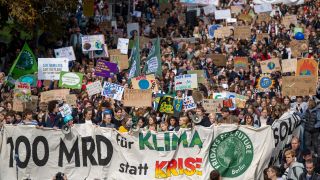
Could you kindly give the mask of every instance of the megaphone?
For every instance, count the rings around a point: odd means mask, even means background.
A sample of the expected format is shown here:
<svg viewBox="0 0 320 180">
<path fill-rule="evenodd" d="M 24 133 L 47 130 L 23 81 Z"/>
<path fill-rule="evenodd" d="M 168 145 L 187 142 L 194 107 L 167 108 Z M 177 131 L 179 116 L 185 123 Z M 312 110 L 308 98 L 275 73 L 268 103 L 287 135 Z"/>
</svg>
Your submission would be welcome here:
<svg viewBox="0 0 320 180">
<path fill-rule="evenodd" d="M 191 120 L 196 124 L 197 124 L 201 122 L 203 118 L 202 116 L 193 116 L 195 117 Z"/>
<path fill-rule="evenodd" d="M 67 135 L 68 134 L 71 132 L 71 128 L 68 124 L 64 124 L 66 125 L 63 125 L 61 130 L 63 134 Z"/>
</svg>

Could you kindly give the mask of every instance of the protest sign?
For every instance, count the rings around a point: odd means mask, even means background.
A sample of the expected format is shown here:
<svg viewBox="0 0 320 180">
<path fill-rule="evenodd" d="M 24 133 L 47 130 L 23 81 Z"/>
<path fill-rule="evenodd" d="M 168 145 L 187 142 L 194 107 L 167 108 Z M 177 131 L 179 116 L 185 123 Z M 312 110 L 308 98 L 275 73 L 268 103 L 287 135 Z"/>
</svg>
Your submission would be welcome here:
<svg viewBox="0 0 320 180">
<path fill-rule="evenodd" d="M 68 95 L 70 90 L 68 89 L 55 89 L 57 90 L 53 90 L 41 92 L 40 101 L 41 102 L 48 102 L 54 100 L 66 100 L 66 96 Z"/>
<path fill-rule="evenodd" d="M 230 18 L 226 19 L 226 22 L 229 23 L 236 23 L 237 21 L 237 19 L 235 18 Z"/>
<path fill-rule="evenodd" d="M 221 113 L 221 109 L 223 106 L 223 100 L 221 99 L 203 99 L 203 100 L 202 104 L 207 113 Z"/>
<path fill-rule="evenodd" d="M 265 22 L 267 23 L 271 20 L 271 16 L 267 13 L 260 13 L 259 15 L 258 13 L 257 21 L 256 19 L 257 23 Z"/>
<path fill-rule="evenodd" d="M 316 79 L 312 76 L 283 76 L 282 79 L 282 96 L 304 96 L 315 95 L 316 93 L 316 91 L 317 79 Z"/>
<path fill-rule="evenodd" d="M 125 89 L 124 94 L 124 101 L 123 103 L 125 107 L 153 107 L 151 106 L 152 100 L 152 90 L 148 89 L 149 90 L 131 89 Z"/>
<path fill-rule="evenodd" d="M 180 3 L 194 4 L 207 5 L 211 5 L 218 6 L 219 4 L 219 0 L 180 0 Z"/>
<path fill-rule="evenodd" d="M 96 65 L 94 74 L 97 76 L 106 77 L 113 77 L 116 73 L 117 75 L 118 70 L 117 65 L 116 63 L 112 63 L 104 60 L 98 59 Z"/>
<path fill-rule="evenodd" d="M 237 39 L 249 39 L 251 36 L 251 30 L 250 26 L 238 26 L 234 28 L 234 38 Z"/>
<path fill-rule="evenodd" d="M 236 107 L 239 108 L 245 108 L 246 102 L 249 98 L 246 96 L 241 95 L 237 94 L 235 95 L 235 99 Z"/>
<path fill-rule="evenodd" d="M 248 57 L 235 57 L 234 60 L 234 67 L 236 71 L 240 71 L 238 70 L 242 69 L 246 71 L 250 69 L 249 68 Z"/>
<path fill-rule="evenodd" d="M 121 101 L 122 100 L 122 96 L 124 91 L 124 87 L 117 84 L 110 83 L 108 82 L 104 82 L 104 86 L 103 84 L 101 95 L 106 97 L 111 98 L 115 100 Z"/>
<path fill-rule="evenodd" d="M 264 4 L 254 5 L 254 10 L 257 14 L 267 12 L 271 12 L 272 10 L 272 5 L 270 4 L 266 4 L 268 3 Z"/>
<path fill-rule="evenodd" d="M 193 89 L 192 94 L 193 100 L 197 103 L 199 103 L 203 101 L 204 97 L 203 92 L 202 91 L 194 90 Z"/>
<path fill-rule="evenodd" d="M 297 66 L 297 59 L 295 58 L 293 59 L 285 59 L 281 60 L 282 68 L 282 73 L 292 72 L 296 72 Z"/>
<path fill-rule="evenodd" d="M 152 39 L 143 36 L 141 36 L 139 40 L 140 45 L 140 49 L 142 49 L 146 47 L 149 47 L 147 46 L 148 44 L 151 40 Z"/>
<path fill-rule="evenodd" d="M 257 41 L 261 41 L 265 39 L 265 38 L 269 39 L 269 34 L 267 33 L 258 33 L 260 34 L 256 34 L 256 39 Z"/>
<path fill-rule="evenodd" d="M 309 58 L 304 58 L 297 61 L 297 65 L 296 76 L 313 76 L 317 78 L 318 76 L 318 62 L 316 60 Z"/>
<path fill-rule="evenodd" d="M 77 95 L 75 94 L 67 94 L 66 97 L 66 99 L 64 100 L 66 104 L 71 105 L 69 106 L 74 106 L 74 108 L 77 104 Z"/>
<path fill-rule="evenodd" d="M 214 13 L 216 9 L 216 7 L 212 5 L 207 5 L 209 6 L 204 6 L 203 8 L 205 16 L 206 15 L 208 15 Z"/>
<path fill-rule="evenodd" d="M 66 58 L 38 58 L 38 80 L 59 80 L 61 71 L 69 71 L 69 67 L 68 66 L 69 60 Z"/>
<path fill-rule="evenodd" d="M 295 15 L 287 15 L 282 17 L 282 21 L 281 25 L 282 23 L 287 29 L 290 28 L 290 24 L 294 24 L 296 27 L 298 23 L 297 18 L 297 16 Z"/>
<path fill-rule="evenodd" d="M 61 87 L 73 89 L 81 89 L 82 83 L 83 75 L 82 73 L 68 72 L 61 71 L 60 76 L 59 83 L 59 87 Z"/>
<path fill-rule="evenodd" d="M 275 81 L 272 79 L 270 74 L 263 74 L 265 75 L 260 75 L 260 76 L 257 83 L 257 89 L 261 92 L 267 92 L 271 90 L 274 86 Z"/>
<path fill-rule="evenodd" d="M 158 85 L 156 81 L 155 76 L 154 74 L 150 74 L 145 76 L 140 76 L 132 78 L 131 80 L 132 84 L 132 88 L 135 89 L 139 89 L 143 90 L 150 89 L 154 92 L 157 92 L 158 90 Z"/>
<path fill-rule="evenodd" d="M 302 53 L 307 52 L 309 47 L 309 44 L 308 40 L 297 40 L 293 39 L 291 40 L 289 45 L 291 49 L 292 55 L 293 56 L 297 58 L 297 57 L 301 57 L 302 55 Z"/>
<path fill-rule="evenodd" d="M 135 31 L 137 32 L 135 33 L 139 34 L 140 30 L 139 32 L 139 24 L 137 23 L 128 23 L 127 26 L 127 32 L 129 40 L 132 36 L 133 36 Z"/>
<path fill-rule="evenodd" d="M 0 179 L 11 179 L 16 176 L 16 168 L 14 156 L 16 153 L 20 163 L 16 163 L 19 170 L 19 177 L 28 177 L 34 179 L 50 179 L 58 172 L 62 172 L 70 179 L 98 179 L 137 180 L 146 179 L 151 180 L 168 178 L 175 179 L 205 180 L 209 179 L 210 172 L 214 169 L 218 170 L 223 178 L 227 180 L 234 179 L 263 179 L 263 171 L 268 165 L 269 160 L 272 154 L 276 137 L 286 139 L 290 131 L 284 135 L 274 137 L 273 132 L 280 132 L 267 127 L 256 129 L 244 126 L 228 125 L 213 126 L 209 128 L 196 126 L 192 129 L 182 129 L 178 132 L 163 132 L 155 133 L 151 131 L 141 131 L 133 134 L 125 133 L 120 133 L 110 128 L 102 128 L 86 124 L 75 124 L 71 129 L 69 138 L 59 130 L 38 129 L 30 126 L 14 126 L 6 125 L 1 136 L 2 140 L 0 158 Z M 93 147 L 95 151 L 89 152 Z"/>
<path fill-rule="evenodd" d="M 67 58 L 70 60 L 68 61 L 76 60 L 76 59 L 73 48 L 74 47 L 70 46 L 68 47 L 61 48 L 57 49 L 54 49 L 55 57 L 58 58 Z"/>
<path fill-rule="evenodd" d="M 183 99 L 181 98 L 174 98 L 173 104 L 174 112 L 181 112 L 182 111 L 183 103 Z"/>
<path fill-rule="evenodd" d="M 99 23 L 99 27 L 101 31 L 112 31 L 112 25 L 110 21 L 103 21 Z"/>
<path fill-rule="evenodd" d="M 129 39 L 123 38 L 118 38 L 117 50 L 118 48 L 122 54 L 128 54 Z"/>
<path fill-rule="evenodd" d="M 232 32 L 230 27 L 222 27 L 218 28 L 218 29 L 214 31 L 214 37 L 217 38 L 223 38 L 228 37 L 230 36 Z"/>
<path fill-rule="evenodd" d="M 37 110 L 38 100 L 38 96 L 31 96 L 30 101 L 25 102 L 21 101 L 18 99 L 14 99 L 13 101 L 13 105 L 12 110 L 18 112 L 26 112 L 24 111 L 29 110 L 35 112 Z"/>
<path fill-rule="evenodd" d="M 187 73 L 190 74 L 197 74 L 197 79 L 198 83 L 207 83 L 207 78 L 204 70 L 188 70 Z"/>
<path fill-rule="evenodd" d="M 104 35 L 100 34 L 101 35 L 85 35 L 81 37 L 82 39 L 82 50 L 85 52 L 90 51 L 103 50 L 103 44 L 105 44 L 105 40 Z"/>
<path fill-rule="evenodd" d="M 196 102 L 195 104 L 194 100 L 192 96 L 186 96 L 183 100 L 183 110 L 186 111 L 194 109 L 197 107 Z"/>
<path fill-rule="evenodd" d="M 24 102 L 26 102 L 31 101 L 31 89 L 30 84 L 26 83 L 18 82 L 15 83 L 14 96 L 14 100 L 18 100 Z"/>
<path fill-rule="evenodd" d="M 254 0 L 253 2 L 256 4 L 267 4 L 265 3 L 274 4 L 283 4 L 292 5 L 296 5 L 303 4 L 304 2 L 304 0 Z"/>
<path fill-rule="evenodd" d="M 231 18 L 231 13 L 230 9 L 225 9 L 223 10 L 216 10 L 215 13 L 215 18 L 216 20 L 225 19 Z"/>
<path fill-rule="evenodd" d="M 236 15 L 240 14 L 242 10 L 242 6 L 232 6 L 230 7 L 231 11 L 232 14 L 236 14 Z"/>
<path fill-rule="evenodd" d="M 273 58 L 273 59 L 262 61 L 260 63 L 261 69 L 263 74 L 264 73 L 271 73 L 277 71 L 281 71 L 281 67 L 279 61 L 279 59 L 277 58 Z"/>
<path fill-rule="evenodd" d="M 83 15 L 87 17 L 95 16 L 94 15 L 94 0 L 83 0 L 82 3 L 83 11 Z"/>
<path fill-rule="evenodd" d="M 118 65 L 119 71 L 121 71 L 125 69 L 128 69 L 129 68 L 129 64 L 128 57 L 127 55 L 119 54 L 117 55 L 110 55 L 110 62 L 115 63 Z"/>
<path fill-rule="evenodd" d="M 93 96 L 93 95 L 101 93 L 102 89 L 101 83 L 100 81 L 96 81 L 92 83 L 86 85 L 86 89 L 89 96 Z"/>
<path fill-rule="evenodd" d="M 212 54 L 207 55 L 207 57 L 212 59 L 213 63 L 217 66 L 226 66 L 226 55 L 220 54 L 216 54 L 210 53 Z"/>
<path fill-rule="evenodd" d="M 96 58 L 100 58 L 109 57 L 107 45 L 105 44 L 103 44 L 103 50 L 97 50 L 89 52 L 89 58 L 91 59 Z"/>
<path fill-rule="evenodd" d="M 109 49 L 108 52 L 110 56 L 115 55 L 120 55 L 121 53 L 119 49 Z"/>
<path fill-rule="evenodd" d="M 174 112 L 173 102 L 174 98 L 171 96 L 166 95 L 162 97 L 161 97 L 159 102 L 158 109 L 159 112 L 169 114 L 173 114 Z"/>
<path fill-rule="evenodd" d="M 178 91 L 178 90 L 193 89 L 198 88 L 197 75 L 198 74 L 187 74 L 185 75 L 175 76 L 174 83 L 175 81 L 175 90 Z"/>
</svg>

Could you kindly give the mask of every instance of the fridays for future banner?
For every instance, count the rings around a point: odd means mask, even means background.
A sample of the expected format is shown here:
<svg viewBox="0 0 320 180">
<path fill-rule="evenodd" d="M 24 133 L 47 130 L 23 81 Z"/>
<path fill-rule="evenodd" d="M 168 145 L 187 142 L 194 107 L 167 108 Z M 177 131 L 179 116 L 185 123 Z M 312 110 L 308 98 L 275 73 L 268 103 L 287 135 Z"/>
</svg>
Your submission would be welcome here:
<svg viewBox="0 0 320 180">
<path fill-rule="evenodd" d="M 0 138 L 0 179 L 10 179 L 14 178 L 23 179 L 28 177 L 32 179 L 51 179 L 58 171 L 63 172 L 71 179 L 134 179 L 158 179 L 162 178 L 169 179 L 207 179 L 213 169 L 219 170 L 225 179 L 260 179 L 263 169 L 268 165 L 275 142 L 273 138 L 273 132 L 270 126 L 258 129 L 250 128 L 244 126 L 228 125 L 213 126 L 208 128 L 198 126 L 193 129 L 183 129 L 177 132 L 154 133 L 149 131 L 130 134 L 125 133 L 121 134 L 111 128 L 102 128 L 83 124 L 73 126 L 70 134 L 64 135 L 60 130 L 42 129 L 25 126 L 4 126 Z"/>
</svg>

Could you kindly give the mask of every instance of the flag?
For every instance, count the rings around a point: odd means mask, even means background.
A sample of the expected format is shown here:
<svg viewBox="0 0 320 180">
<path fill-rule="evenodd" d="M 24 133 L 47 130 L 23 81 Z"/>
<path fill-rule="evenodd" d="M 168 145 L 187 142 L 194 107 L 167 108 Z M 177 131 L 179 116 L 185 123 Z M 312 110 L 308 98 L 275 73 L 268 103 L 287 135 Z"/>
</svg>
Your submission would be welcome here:
<svg viewBox="0 0 320 180">
<path fill-rule="evenodd" d="M 129 79 L 129 80 L 134 77 L 136 77 L 140 75 L 140 54 L 139 41 L 139 37 L 135 39 L 133 48 L 132 49 L 131 55 L 129 60 L 130 64 Z"/>
<path fill-rule="evenodd" d="M 32 74 L 37 71 L 38 66 L 36 61 L 36 57 L 35 56 L 30 48 L 27 43 L 25 43 L 20 53 L 14 62 L 9 72 L 9 77 L 10 75 L 13 79 L 17 79 L 20 78 L 20 77 L 28 74 Z"/>
<path fill-rule="evenodd" d="M 159 37 L 158 37 L 152 47 L 147 58 L 146 64 L 143 71 L 146 74 L 156 73 L 154 74 L 158 77 L 161 77 L 162 75 L 161 54 L 160 56 L 160 42 Z"/>
</svg>

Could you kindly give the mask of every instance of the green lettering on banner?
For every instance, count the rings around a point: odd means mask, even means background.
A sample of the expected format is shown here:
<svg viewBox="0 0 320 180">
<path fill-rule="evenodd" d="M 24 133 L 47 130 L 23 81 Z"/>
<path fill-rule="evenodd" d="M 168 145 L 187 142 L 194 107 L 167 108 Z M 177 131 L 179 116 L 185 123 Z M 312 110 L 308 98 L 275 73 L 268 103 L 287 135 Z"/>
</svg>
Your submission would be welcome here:
<svg viewBox="0 0 320 180">
<path fill-rule="evenodd" d="M 194 147 L 196 145 L 200 148 L 202 148 L 203 144 L 197 131 L 195 131 L 194 135 L 193 133 L 193 138 L 192 139 L 189 147 Z"/>
<path fill-rule="evenodd" d="M 151 131 L 147 132 L 146 136 L 143 136 L 143 133 L 139 133 L 139 146 L 140 150 L 144 150 L 146 145 L 150 150 L 154 150 L 153 146 L 151 145 L 149 141 L 148 141 L 151 136 L 151 132 L 149 132 Z"/>
</svg>

